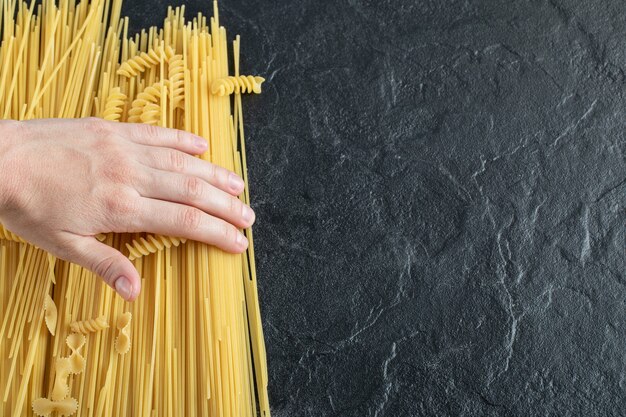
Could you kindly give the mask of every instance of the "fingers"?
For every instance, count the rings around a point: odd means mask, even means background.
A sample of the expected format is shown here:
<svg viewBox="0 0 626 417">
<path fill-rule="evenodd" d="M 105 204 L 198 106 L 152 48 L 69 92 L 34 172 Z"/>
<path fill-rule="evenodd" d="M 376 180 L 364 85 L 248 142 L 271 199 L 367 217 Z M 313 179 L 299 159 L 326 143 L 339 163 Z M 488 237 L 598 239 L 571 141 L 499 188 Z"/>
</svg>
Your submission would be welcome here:
<svg viewBox="0 0 626 417">
<path fill-rule="evenodd" d="M 197 155 L 205 152 L 208 148 L 208 143 L 205 139 L 187 132 L 173 129 L 159 127 L 151 125 L 123 123 L 111 123 L 114 127 L 117 133 L 129 140 L 138 144 L 146 145 L 156 147 L 172 148 L 190 154 Z"/>
<path fill-rule="evenodd" d="M 92 237 L 86 237 L 78 236 L 72 240 L 68 249 L 70 255 L 68 260 L 84 267 L 90 270 L 99 276 L 122 297 L 127 301 L 134 301 L 140 293 L 141 285 L 139 274 L 130 260 L 121 253 L 108 245 L 101 243 Z"/>
<path fill-rule="evenodd" d="M 142 124 L 120 123 L 107 121 L 91 117 L 82 119 L 57 119 L 28 121 L 26 126 L 38 129 L 45 129 L 46 133 L 55 133 L 83 139 L 87 134 L 94 138 L 121 137 L 135 143 L 155 147 L 172 148 L 189 154 L 196 155 L 206 152 L 208 148 L 208 143 L 205 139 L 190 133 L 178 130 Z"/>
<path fill-rule="evenodd" d="M 233 225 L 223 220 L 210 215 L 197 208 L 175 203 L 145 198 L 141 200 L 142 212 L 148 214 L 139 222 L 138 229 L 146 232 L 170 236 L 175 236 L 203 242 L 220 248 L 225 251 L 233 253 L 242 253 L 248 248 L 248 242 L 245 236 Z"/>
<path fill-rule="evenodd" d="M 135 188 L 143 197 L 179 203 L 195 207 L 207 213 L 225 220 L 232 224 L 241 228 L 247 228 L 254 223 L 255 215 L 252 209 L 237 198 L 217 188 L 198 177 L 146 168 L 146 180 L 138 183 Z"/>
<path fill-rule="evenodd" d="M 236 196 L 241 194 L 244 189 L 244 181 L 236 174 L 228 170 L 198 158 L 196 158 L 174 149 L 169 149 L 149 147 L 141 147 L 143 148 L 138 157 L 141 163 L 147 166 L 158 170 L 179 173 L 197 177 L 222 190 Z"/>
</svg>

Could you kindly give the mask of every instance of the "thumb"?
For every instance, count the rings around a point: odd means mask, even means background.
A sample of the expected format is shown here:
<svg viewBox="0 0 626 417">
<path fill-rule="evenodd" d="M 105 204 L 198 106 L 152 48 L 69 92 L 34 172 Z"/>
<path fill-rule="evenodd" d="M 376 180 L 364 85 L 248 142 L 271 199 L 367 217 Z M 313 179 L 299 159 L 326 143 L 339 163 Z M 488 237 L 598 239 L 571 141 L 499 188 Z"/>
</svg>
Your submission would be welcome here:
<svg viewBox="0 0 626 417">
<path fill-rule="evenodd" d="M 100 242 L 93 237 L 80 237 L 72 243 L 74 259 L 69 260 L 90 270 L 99 276 L 123 298 L 127 301 L 134 301 L 140 293 L 141 285 L 139 274 L 130 260 L 117 250 L 107 245 Z"/>
</svg>

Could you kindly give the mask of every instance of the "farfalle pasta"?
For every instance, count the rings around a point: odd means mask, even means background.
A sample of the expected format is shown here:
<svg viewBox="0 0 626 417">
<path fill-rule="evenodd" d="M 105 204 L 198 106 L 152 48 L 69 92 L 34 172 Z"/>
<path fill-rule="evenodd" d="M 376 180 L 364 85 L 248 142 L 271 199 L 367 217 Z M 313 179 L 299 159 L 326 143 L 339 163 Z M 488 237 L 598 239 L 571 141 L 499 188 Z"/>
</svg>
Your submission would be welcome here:
<svg viewBox="0 0 626 417">
<path fill-rule="evenodd" d="M 129 351 L 131 342 L 130 337 L 130 327 L 132 316 L 131 312 L 125 312 L 118 318 L 117 323 L 117 328 L 119 332 L 115 340 L 115 349 L 118 354 L 125 354 Z"/>
<path fill-rule="evenodd" d="M 34 413 L 39 416 L 48 416 L 55 412 L 57 416 L 69 416 L 77 412 L 79 404 L 76 399 L 72 398 L 56 401 L 44 398 L 40 398 L 33 401 L 32 408 Z"/>
<path fill-rule="evenodd" d="M 49 294 L 46 294 L 44 300 L 43 308 L 44 310 L 44 318 L 46 325 L 47 329 L 49 330 L 50 334 L 54 336 L 56 331 L 57 319 L 58 315 L 57 308 L 55 304 L 53 299 L 51 298 Z"/>
<path fill-rule="evenodd" d="M 71 351 L 69 358 L 70 362 L 70 372 L 73 374 L 78 374 L 84 371 L 85 367 L 85 360 L 81 353 L 80 354 L 80 349 L 84 346 L 86 342 L 86 338 L 83 334 L 77 333 L 73 333 L 68 335 L 66 339 L 66 343 Z"/>
<path fill-rule="evenodd" d="M 65 399 L 69 394 L 70 389 L 68 383 L 68 378 L 72 372 L 72 366 L 71 362 L 69 358 L 57 358 L 56 361 L 55 376 L 53 388 L 50 397 L 54 401 L 59 401 Z"/>
</svg>

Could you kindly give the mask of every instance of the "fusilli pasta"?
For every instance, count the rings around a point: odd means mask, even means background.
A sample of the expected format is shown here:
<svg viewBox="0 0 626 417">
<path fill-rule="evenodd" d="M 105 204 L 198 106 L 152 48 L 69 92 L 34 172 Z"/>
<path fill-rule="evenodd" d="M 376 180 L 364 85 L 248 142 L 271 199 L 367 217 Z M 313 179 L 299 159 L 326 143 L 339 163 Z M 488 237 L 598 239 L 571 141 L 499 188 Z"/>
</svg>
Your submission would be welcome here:
<svg viewBox="0 0 626 417">
<path fill-rule="evenodd" d="M 109 327 L 107 320 L 104 316 L 101 316 L 96 318 L 87 320 L 74 322 L 70 324 L 70 327 L 73 332 L 78 333 L 85 334 L 93 332 L 97 332 L 105 329 Z"/>
<path fill-rule="evenodd" d="M 211 88 L 211 93 L 220 96 L 243 93 L 250 93 L 261 94 L 261 84 L 266 80 L 262 77 L 254 76 L 247 76 L 241 75 L 239 76 L 231 76 L 213 81 Z"/>
<path fill-rule="evenodd" d="M 141 238 L 138 240 L 134 240 L 132 245 L 128 244 L 126 245 L 129 251 L 129 258 L 131 261 L 157 252 L 165 248 L 178 247 L 181 243 L 185 243 L 186 239 L 182 238 L 170 237 L 159 235 L 149 235 L 145 238 Z"/>
<path fill-rule="evenodd" d="M 168 62 L 171 57 L 174 56 L 175 52 L 171 46 L 166 46 L 164 49 L 161 45 L 150 49 L 148 52 L 143 52 L 135 57 L 128 60 L 121 64 L 117 74 L 130 78 L 136 76 L 149 68 L 157 65 L 163 56 L 164 61 Z"/>
<path fill-rule="evenodd" d="M 127 96 L 120 91 L 122 90 L 118 87 L 116 87 L 111 90 L 111 92 L 107 98 L 105 106 L 102 113 L 102 119 L 110 121 L 116 121 L 120 120 L 123 112 L 123 108 L 127 100 Z"/>
</svg>

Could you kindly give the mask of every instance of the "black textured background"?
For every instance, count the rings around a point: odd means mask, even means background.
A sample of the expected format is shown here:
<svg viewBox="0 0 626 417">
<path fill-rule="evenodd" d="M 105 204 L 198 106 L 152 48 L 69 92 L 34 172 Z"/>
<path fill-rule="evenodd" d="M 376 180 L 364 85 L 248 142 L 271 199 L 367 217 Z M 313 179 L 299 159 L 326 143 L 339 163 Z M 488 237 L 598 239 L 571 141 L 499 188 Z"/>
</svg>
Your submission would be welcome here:
<svg viewBox="0 0 626 417">
<path fill-rule="evenodd" d="M 267 76 L 263 96 L 245 98 L 251 189 L 258 220 L 256 230 L 260 292 L 269 360 L 271 404 L 274 416 L 615 416 L 626 414 L 626 289 L 625 260 L 626 143 L 625 134 L 626 2 L 615 0 L 560 0 L 538 1 L 283 0 L 263 1 L 222 0 L 221 17 L 231 36 L 242 34 L 244 72 Z M 134 29 L 162 21 L 168 1 L 125 1 Z M 187 2 L 189 13 L 212 10 L 207 0 Z"/>
</svg>

